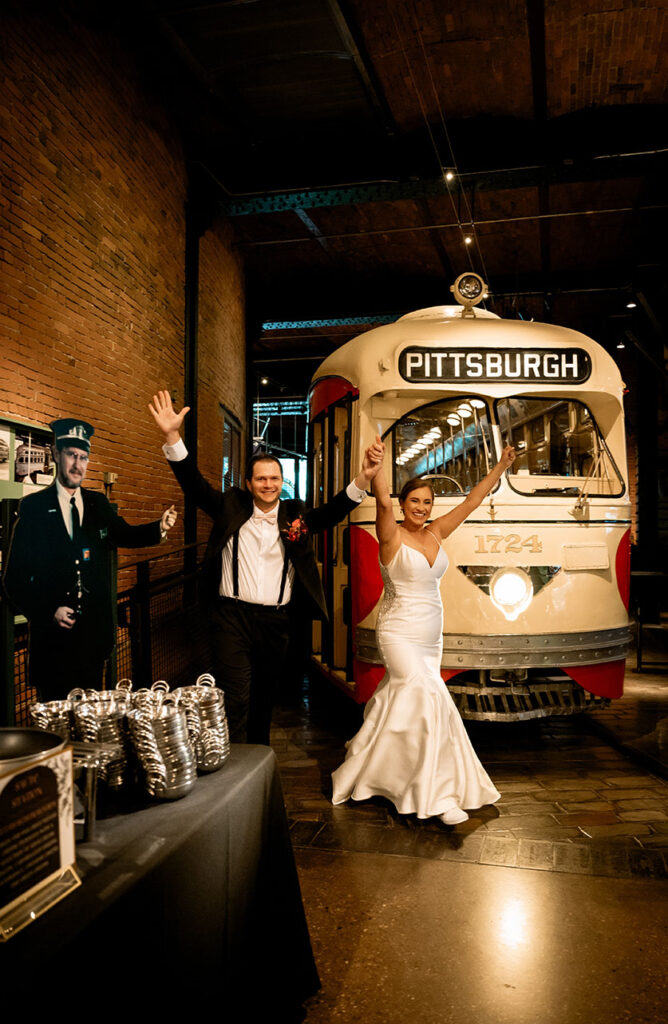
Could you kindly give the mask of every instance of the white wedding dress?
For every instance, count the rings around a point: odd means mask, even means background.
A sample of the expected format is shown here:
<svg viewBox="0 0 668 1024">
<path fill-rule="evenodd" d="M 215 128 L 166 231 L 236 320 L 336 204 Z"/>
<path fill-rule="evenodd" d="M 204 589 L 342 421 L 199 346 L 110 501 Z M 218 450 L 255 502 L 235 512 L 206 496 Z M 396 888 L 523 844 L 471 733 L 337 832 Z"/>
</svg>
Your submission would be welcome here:
<svg viewBox="0 0 668 1024">
<path fill-rule="evenodd" d="M 385 588 L 377 623 L 377 643 L 387 672 L 366 706 L 362 727 L 347 745 L 346 761 L 332 774 L 334 805 L 350 799 L 363 800 L 376 795 L 389 799 L 401 814 L 416 814 L 419 819 L 439 815 L 454 806 L 471 810 L 501 798 L 475 753 L 452 698 L 440 674 L 443 613 L 439 582 L 449 563 L 441 547 L 431 567 L 422 552 L 402 543 L 387 567 L 380 565 Z"/>
</svg>

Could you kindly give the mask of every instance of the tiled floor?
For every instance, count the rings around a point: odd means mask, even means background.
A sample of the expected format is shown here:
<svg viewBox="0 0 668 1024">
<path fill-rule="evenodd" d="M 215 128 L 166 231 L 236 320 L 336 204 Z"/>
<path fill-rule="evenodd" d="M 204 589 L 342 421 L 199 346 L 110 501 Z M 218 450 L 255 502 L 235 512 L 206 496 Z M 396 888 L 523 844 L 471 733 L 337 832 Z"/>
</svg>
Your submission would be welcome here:
<svg viewBox="0 0 668 1024">
<path fill-rule="evenodd" d="M 479 755 L 503 796 L 497 804 L 472 813 L 469 821 L 455 828 L 401 816 L 383 799 L 332 807 L 329 775 L 343 757 L 343 743 L 356 729 L 362 710 L 317 678 L 291 704 L 278 710 L 271 741 L 278 756 L 295 848 L 372 853 L 616 877 L 668 878 L 668 783 L 645 765 L 661 766 L 656 757 L 657 742 L 645 739 L 661 727 L 668 677 L 635 677 L 629 672 L 627 699 L 593 717 L 560 717 L 516 724 L 469 723 L 469 732 Z M 635 742 L 645 762 L 633 761 L 619 746 L 632 750 Z"/>
</svg>

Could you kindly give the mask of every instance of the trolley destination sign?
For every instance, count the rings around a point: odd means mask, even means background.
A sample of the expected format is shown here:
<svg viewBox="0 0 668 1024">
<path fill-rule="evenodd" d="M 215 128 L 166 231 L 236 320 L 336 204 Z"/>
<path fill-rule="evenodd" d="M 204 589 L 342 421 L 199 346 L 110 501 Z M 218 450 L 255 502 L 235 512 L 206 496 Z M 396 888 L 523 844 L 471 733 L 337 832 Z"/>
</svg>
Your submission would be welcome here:
<svg viewBox="0 0 668 1024">
<path fill-rule="evenodd" d="M 582 384 L 590 377 L 592 367 L 590 355 L 581 348 L 552 349 L 542 348 L 481 348 L 477 350 L 443 347 L 408 346 L 399 355 L 399 372 L 404 379 L 411 382 L 438 383 L 460 383 L 470 381 L 490 383 L 529 382 Z"/>
</svg>

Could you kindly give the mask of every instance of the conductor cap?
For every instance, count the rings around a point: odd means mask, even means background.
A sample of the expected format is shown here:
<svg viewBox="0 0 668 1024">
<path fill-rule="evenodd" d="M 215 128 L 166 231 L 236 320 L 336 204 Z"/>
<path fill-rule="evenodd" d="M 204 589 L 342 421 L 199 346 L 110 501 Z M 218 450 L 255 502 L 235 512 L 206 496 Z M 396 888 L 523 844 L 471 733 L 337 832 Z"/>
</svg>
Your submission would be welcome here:
<svg viewBox="0 0 668 1024">
<path fill-rule="evenodd" d="M 94 433 L 94 428 L 86 422 L 78 419 L 66 418 L 52 421 L 50 425 L 54 433 L 54 438 L 56 446 L 59 450 L 66 446 L 71 446 L 83 449 L 86 453 L 90 451 L 90 439 Z"/>
</svg>

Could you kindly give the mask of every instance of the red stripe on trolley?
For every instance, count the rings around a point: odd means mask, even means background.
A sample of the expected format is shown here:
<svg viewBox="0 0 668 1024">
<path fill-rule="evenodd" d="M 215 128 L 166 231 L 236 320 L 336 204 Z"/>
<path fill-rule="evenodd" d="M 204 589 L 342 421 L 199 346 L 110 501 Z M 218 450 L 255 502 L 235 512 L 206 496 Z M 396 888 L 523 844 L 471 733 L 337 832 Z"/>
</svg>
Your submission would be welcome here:
<svg viewBox="0 0 668 1024">
<path fill-rule="evenodd" d="M 615 562 L 615 566 L 618 589 L 622 600 L 627 611 L 629 607 L 630 597 L 631 564 L 630 560 L 631 552 L 630 528 L 623 535 L 618 545 Z"/>
<path fill-rule="evenodd" d="M 623 693 L 623 685 L 625 670 L 625 658 L 617 661 L 592 665 L 568 667 L 563 666 L 563 670 L 577 683 L 586 690 L 598 696 L 614 699 L 621 697 Z"/>
<path fill-rule="evenodd" d="M 352 525 L 350 529 L 350 545 L 352 572 L 351 577 L 351 597 L 352 625 L 355 626 L 369 615 L 381 598 L 383 587 L 378 558 L 380 545 L 374 536 L 361 527 Z"/>
<path fill-rule="evenodd" d="M 359 703 L 366 703 L 371 697 L 385 674 L 385 670 L 384 666 L 363 662 L 355 658 L 353 662 L 353 673 L 356 684 L 355 693 L 355 700 Z"/>
<path fill-rule="evenodd" d="M 347 379 L 340 377 L 332 376 L 323 378 L 315 383 L 309 396 L 310 406 L 310 418 L 314 419 L 317 415 L 342 398 L 349 394 L 356 398 L 360 393 Z"/>
</svg>

